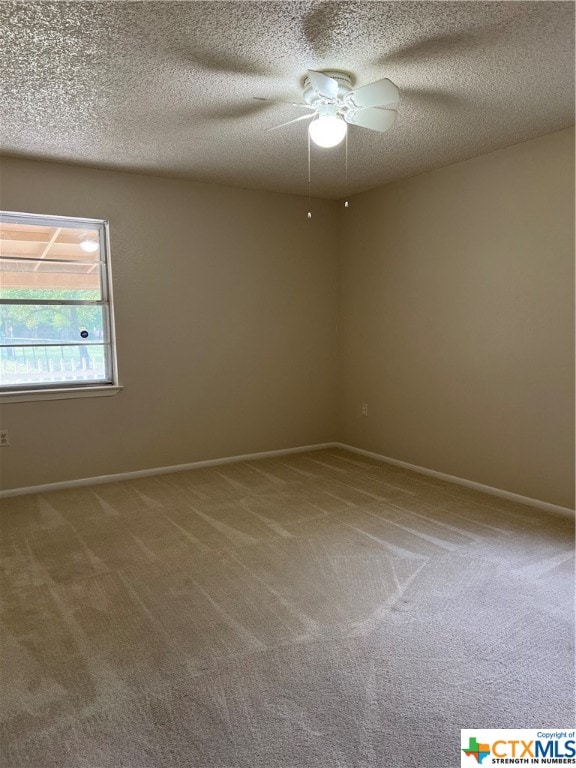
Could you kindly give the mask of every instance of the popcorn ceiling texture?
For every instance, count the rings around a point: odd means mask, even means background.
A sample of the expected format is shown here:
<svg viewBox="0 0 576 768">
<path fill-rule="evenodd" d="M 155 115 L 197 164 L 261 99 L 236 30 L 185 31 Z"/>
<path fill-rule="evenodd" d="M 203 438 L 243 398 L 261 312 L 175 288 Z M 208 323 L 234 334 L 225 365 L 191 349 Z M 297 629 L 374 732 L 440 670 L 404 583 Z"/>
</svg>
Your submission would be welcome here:
<svg viewBox="0 0 576 768">
<path fill-rule="evenodd" d="M 298 107 L 254 101 L 253 96 L 301 101 L 302 82 L 307 68 L 351 71 L 358 86 L 388 76 L 400 87 L 402 98 L 396 127 L 382 135 L 352 126 L 349 136 L 349 192 L 357 192 L 567 127 L 574 123 L 574 3 L 561 2 L 53 2 L 4 2 L 0 6 L 4 40 L 1 110 L 3 153 L 187 177 L 200 181 L 301 194 L 307 193 L 307 146 L 305 121 L 267 134 L 264 129 L 301 115 Z M 334 198 L 344 195 L 344 149 L 312 150 L 312 195 Z"/>
</svg>

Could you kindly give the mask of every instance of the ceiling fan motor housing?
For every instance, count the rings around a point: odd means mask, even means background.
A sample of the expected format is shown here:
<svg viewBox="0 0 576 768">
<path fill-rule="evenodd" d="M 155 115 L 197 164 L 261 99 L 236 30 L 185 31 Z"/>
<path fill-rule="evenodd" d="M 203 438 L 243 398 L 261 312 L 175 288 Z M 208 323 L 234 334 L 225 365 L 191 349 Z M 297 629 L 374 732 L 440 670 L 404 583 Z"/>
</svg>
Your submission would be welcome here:
<svg viewBox="0 0 576 768">
<path fill-rule="evenodd" d="M 336 99 L 337 103 L 343 102 L 346 95 L 352 90 L 353 80 L 352 75 L 345 72 L 334 70 L 322 71 L 322 74 L 334 79 L 338 82 L 338 93 Z M 319 95 L 312 87 L 309 76 L 304 79 L 304 88 L 303 97 L 305 102 L 311 106 L 315 107 L 335 100 L 331 100 Z"/>
</svg>

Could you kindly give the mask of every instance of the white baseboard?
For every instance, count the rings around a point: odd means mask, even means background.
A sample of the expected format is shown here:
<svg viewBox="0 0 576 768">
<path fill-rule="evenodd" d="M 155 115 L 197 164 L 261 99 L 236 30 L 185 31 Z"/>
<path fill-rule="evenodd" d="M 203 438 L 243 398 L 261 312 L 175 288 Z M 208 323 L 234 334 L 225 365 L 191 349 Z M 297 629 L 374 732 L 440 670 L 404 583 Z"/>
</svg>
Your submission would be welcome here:
<svg viewBox="0 0 576 768">
<path fill-rule="evenodd" d="M 171 473 L 237 462 L 262 459 L 279 456 L 335 448 L 340 448 L 422 474 L 434 477 L 498 497 L 506 499 L 554 513 L 573 518 L 575 514 L 574 510 L 500 489 L 389 457 L 340 442 L 324 443 L 220 458 L 164 467 L 160 467 L 121 473 L 72 480 L 0 491 L 0 498 L 59 490 L 96 484 L 101 484 Z"/>
<path fill-rule="evenodd" d="M 572 518 L 575 516 L 575 510 L 521 495 L 441 472 L 416 465 L 342 443 L 334 443 L 337 447 L 387 463 L 453 483 L 459 485 L 522 504 Z"/>
<path fill-rule="evenodd" d="M 114 474 L 85 478 L 6 490 L 0 491 L 0 498 L 59 490 L 95 484 L 102 484 L 176 472 L 237 462 L 262 459 L 297 453 L 321 450 L 335 447 L 336 443 L 331 442 L 284 449 L 274 450 L 201 461 L 184 464 L 146 469 Z"/>
</svg>

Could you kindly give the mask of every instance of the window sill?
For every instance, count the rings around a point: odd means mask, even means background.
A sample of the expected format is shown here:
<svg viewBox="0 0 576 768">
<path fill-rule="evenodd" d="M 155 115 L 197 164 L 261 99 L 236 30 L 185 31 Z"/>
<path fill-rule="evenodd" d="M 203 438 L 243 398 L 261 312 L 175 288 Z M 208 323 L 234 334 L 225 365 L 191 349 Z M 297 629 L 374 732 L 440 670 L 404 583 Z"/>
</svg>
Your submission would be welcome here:
<svg viewBox="0 0 576 768">
<path fill-rule="evenodd" d="M 112 396 L 116 395 L 124 388 L 120 385 L 101 385 L 103 386 L 77 387 L 51 389 L 20 391 L 9 391 L 0 393 L 0 404 L 8 403 L 25 402 L 44 400 L 69 399 Z"/>
</svg>

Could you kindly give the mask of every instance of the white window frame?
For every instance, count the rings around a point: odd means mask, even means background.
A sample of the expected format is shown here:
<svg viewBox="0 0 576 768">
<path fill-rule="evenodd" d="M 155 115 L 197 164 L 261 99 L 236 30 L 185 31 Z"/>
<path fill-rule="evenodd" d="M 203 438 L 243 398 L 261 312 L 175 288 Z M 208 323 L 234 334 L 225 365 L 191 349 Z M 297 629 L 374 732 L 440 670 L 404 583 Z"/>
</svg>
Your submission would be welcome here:
<svg viewBox="0 0 576 768">
<path fill-rule="evenodd" d="M 71 382 L 40 384 L 24 384 L 10 388 L 0 388 L 0 403 L 22 402 L 36 400 L 68 399 L 72 398 L 109 396 L 117 394 L 122 388 L 119 382 L 118 374 L 110 250 L 109 224 L 108 220 L 98 219 L 36 214 L 7 211 L 0 211 L 0 220 L 15 224 L 35 224 L 39 226 L 62 227 L 78 229 L 98 229 L 100 233 L 100 254 L 101 300 L 81 301 L 80 304 L 91 304 L 104 307 L 105 320 L 109 333 L 109 348 L 110 380 L 105 382 L 91 383 Z M 0 299 L 0 304 L 10 305 L 31 303 L 35 300 Z M 62 305 L 69 303 L 63 300 Z"/>
</svg>

